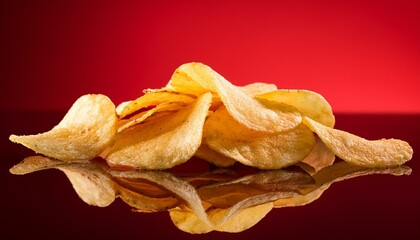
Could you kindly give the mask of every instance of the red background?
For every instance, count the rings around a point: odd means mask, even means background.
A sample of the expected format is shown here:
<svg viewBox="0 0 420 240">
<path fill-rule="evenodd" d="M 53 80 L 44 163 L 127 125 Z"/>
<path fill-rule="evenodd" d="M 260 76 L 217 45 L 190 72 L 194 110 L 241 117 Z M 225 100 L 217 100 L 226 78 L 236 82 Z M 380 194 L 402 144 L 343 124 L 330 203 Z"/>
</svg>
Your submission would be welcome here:
<svg viewBox="0 0 420 240">
<path fill-rule="evenodd" d="M 1 54 L 0 76 L 3 87 L 0 97 L 2 109 L 67 109 L 80 95 L 88 93 L 102 93 L 107 95 L 116 103 L 138 97 L 144 88 L 159 88 L 165 85 L 175 68 L 185 62 L 200 61 L 209 65 L 235 84 L 240 85 L 256 81 L 273 82 L 280 88 L 309 89 L 321 93 L 332 105 L 335 112 L 420 112 L 420 1 L 246 1 L 3 1 L 0 6 Z"/>
</svg>

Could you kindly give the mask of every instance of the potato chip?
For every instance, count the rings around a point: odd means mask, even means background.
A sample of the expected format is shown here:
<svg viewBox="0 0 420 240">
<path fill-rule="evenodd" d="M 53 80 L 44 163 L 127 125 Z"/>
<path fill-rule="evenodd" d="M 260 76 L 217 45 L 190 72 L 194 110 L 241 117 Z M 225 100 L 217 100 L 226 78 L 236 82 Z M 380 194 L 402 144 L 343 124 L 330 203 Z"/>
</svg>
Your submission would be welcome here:
<svg viewBox="0 0 420 240">
<path fill-rule="evenodd" d="M 230 114 L 236 121 L 253 130 L 271 133 L 285 131 L 296 127 L 301 121 L 301 115 L 294 109 L 288 108 L 283 105 L 269 108 L 253 98 L 236 86 L 232 84 L 219 74 L 206 65 L 199 63 L 188 63 L 180 66 L 175 72 L 165 89 L 191 94 L 202 94 L 203 92 L 210 91 L 218 95 Z"/>
<path fill-rule="evenodd" d="M 263 102 L 271 101 L 285 104 L 290 105 L 298 109 L 298 110 L 302 115 L 310 117 L 310 118 L 327 126 L 332 127 L 335 125 L 335 118 L 333 114 L 332 109 L 330 105 L 323 96 L 315 92 L 307 90 L 283 90 L 278 90 L 261 94 L 256 96 L 256 100 L 257 99 Z"/>
<path fill-rule="evenodd" d="M 211 103 L 211 93 L 203 94 L 194 104 L 171 115 L 166 115 L 144 123 L 136 125 L 116 135 L 115 144 L 110 149 L 106 158 L 107 162 L 112 165 L 119 165 L 145 169 L 167 169 L 179 164 L 184 163 L 194 155 L 201 143 L 203 125 L 209 108 Z"/>
<path fill-rule="evenodd" d="M 120 118 L 125 118 L 125 117 L 134 113 L 144 108 L 148 108 L 151 106 L 156 106 L 163 103 L 174 103 L 172 102 L 190 103 L 196 99 L 192 95 L 183 94 L 179 92 L 169 91 L 158 90 L 158 91 L 149 90 L 142 96 L 125 104 L 119 115 Z"/>
<path fill-rule="evenodd" d="M 336 129 L 330 128 L 307 117 L 304 117 L 304 123 L 313 131 L 318 135 L 321 140 L 325 143 L 327 147 L 343 160 L 360 166 L 373 167 L 385 167 L 401 165 L 412 158 L 413 150 L 407 142 L 396 139 L 383 139 L 370 141 L 347 132 Z"/>
<path fill-rule="evenodd" d="M 247 94 L 252 97 L 263 94 L 275 91 L 277 90 L 277 86 L 274 84 L 265 83 L 259 82 L 254 82 L 241 87 L 240 88 L 241 90 Z"/>
<path fill-rule="evenodd" d="M 314 146 L 312 150 L 309 155 L 304 158 L 301 162 L 302 163 L 306 164 L 313 168 L 313 172 L 312 170 L 311 173 L 315 173 L 324 168 L 329 166 L 333 164 L 335 159 L 335 154 L 318 138 L 320 137 L 316 137 L 316 141 Z"/>
<path fill-rule="evenodd" d="M 288 166 L 297 163 L 306 157 L 310 152 L 315 142 L 314 135 L 306 126 L 302 124 L 289 131 L 277 133 L 266 133 L 253 130 L 246 127 L 235 121 L 225 108 L 220 108 L 208 118 L 204 126 L 204 137 L 203 141 L 212 149 L 222 154 L 238 161 L 246 165 L 263 169 L 276 169 Z"/>
<path fill-rule="evenodd" d="M 133 116 L 128 119 L 121 119 L 118 123 L 118 128 L 117 132 L 121 132 L 130 127 L 143 122 L 151 116 L 157 113 L 165 112 L 169 113 L 172 111 L 176 111 L 186 106 L 189 105 L 183 102 L 164 102 L 150 109 L 143 111 L 140 112 Z"/>
<path fill-rule="evenodd" d="M 102 207 L 105 207 L 109 205 L 115 200 L 116 192 L 114 188 L 114 184 L 109 174 L 96 165 L 86 161 L 80 162 L 65 162 L 41 156 L 32 156 L 24 159 L 22 162 L 10 169 L 13 174 L 25 174 L 36 171 L 54 168 L 60 170 L 65 173 L 80 198 L 85 202 L 90 205 Z"/>
<path fill-rule="evenodd" d="M 117 107 L 116 105 L 116 112 L 118 116 L 120 116 L 122 112 L 126 107 L 128 105 L 133 101 L 130 100 L 128 101 L 121 102 Z"/>
<path fill-rule="evenodd" d="M 96 95 L 92 94 L 80 97 L 73 105 L 59 124 L 47 132 L 35 135 L 25 135 L 21 136 L 11 135 L 10 140 L 14 142 L 19 143 L 37 152 L 50 157 L 66 161 L 89 159 L 93 158 L 102 152 L 108 145 L 116 131 L 116 127 L 117 119 L 114 105 L 109 98 L 103 95 Z"/>
<path fill-rule="evenodd" d="M 236 161 L 237 160 L 228 157 L 210 148 L 205 144 L 201 144 L 201 145 L 197 150 L 195 154 L 197 157 L 205 160 L 216 166 L 221 167 L 228 167 L 233 166 Z"/>
</svg>

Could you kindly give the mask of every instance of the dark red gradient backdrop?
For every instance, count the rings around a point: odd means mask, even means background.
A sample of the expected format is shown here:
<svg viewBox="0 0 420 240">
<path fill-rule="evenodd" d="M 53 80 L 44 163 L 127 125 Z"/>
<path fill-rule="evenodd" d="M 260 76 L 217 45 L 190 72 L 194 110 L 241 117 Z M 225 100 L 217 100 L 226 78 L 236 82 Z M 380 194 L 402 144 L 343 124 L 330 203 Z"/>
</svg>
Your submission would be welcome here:
<svg viewBox="0 0 420 240">
<path fill-rule="evenodd" d="M 2 0 L 0 7 L 0 32 L 1 59 L 0 74 L 2 89 L 0 109 L 67 109 L 78 96 L 88 93 L 102 93 L 107 95 L 116 103 L 138 97 L 144 88 L 159 88 L 165 85 L 175 68 L 185 62 L 200 61 L 209 65 L 237 85 L 258 81 L 277 83 L 279 88 L 297 88 L 314 90 L 324 95 L 337 112 L 420 112 L 420 1 L 371 1 L 367 0 L 339 1 L 125 1 L 36 1 Z"/>
</svg>

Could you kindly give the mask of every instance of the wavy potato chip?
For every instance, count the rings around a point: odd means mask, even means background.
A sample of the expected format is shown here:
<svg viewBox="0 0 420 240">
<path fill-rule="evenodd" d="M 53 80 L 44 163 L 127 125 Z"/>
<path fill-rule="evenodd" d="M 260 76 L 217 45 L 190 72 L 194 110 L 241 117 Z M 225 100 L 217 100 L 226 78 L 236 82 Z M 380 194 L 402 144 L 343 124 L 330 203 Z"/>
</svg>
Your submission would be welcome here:
<svg viewBox="0 0 420 240">
<path fill-rule="evenodd" d="M 367 140 L 363 138 L 341 130 L 331 128 L 315 121 L 307 117 L 304 117 L 304 122 L 311 130 L 315 132 L 330 150 L 343 160 L 359 166 L 374 167 L 385 167 L 401 165 L 412 158 L 413 150 L 407 142 L 401 140 L 393 139 Z"/>
<path fill-rule="evenodd" d="M 150 109 L 142 111 L 127 119 L 120 119 L 118 123 L 118 128 L 117 132 L 121 132 L 127 129 L 128 128 L 140 123 L 141 123 L 153 115 L 157 113 L 167 112 L 168 114 L 174 111 L 180 110 L 180 109 L 185 107 L 189 104 L 187 104 L 183 102 L 164 102 Z"/>
<path fill-rule="evenodd" d="M 314 169 L 310 172 L 314 173 L 318 172 L 320 170 L 333 164 L 335 160 L 335 154 L 318 138 L 320 137 L 316 137 L 315 145 L 309 155 L 308 155 L 300 162 L 308 165 Z"/>
<path fill-rule="evenodd" d="M 246 165 L 263 169 L 276 169 L 288 166 L 296 163 L 302 160 L 309 154 L 313 147 L 315 140 L 313 133 L 304 125 L 300 125 L 288 131 L 277 133 L 266 133 L 253 130 L 246 127 L 237 122 L 229 113 L 225 108 L 220 108 L 211 115 L 207 120 L 204 126 L 204 137 L 203 141 L 212 149 L 222 154 L 238 161 Z"/>
<path fill-rule="evenodd" d="M 180 66 L 175 72 L 166 87 L 167 89 L 190 94 L 202 94 L 203 92 L 210 91 L 218 95 L 228 111 L 233 118 L 248 128 L 258 131 L 267 132 L 279 132 L 291 129 L 301 123 L 301 117 L 299 112 L 280 106 L 269 108 L 250 96 L 238 87 L 232 84 L 222 76 L 206 65 L 199 63 L 188 63 Z"/>
<path fill-rule="evenodd" d="M 228 167 L 233 166 L 236 161 L 236 160 L 222 154 L 212 149 L 205 144 L 202 143 L 195 154 L 197 157 L 205 160 L 216 166 L 221 167 Z"/>
<path fill-rule="evenodd" d="M 103 95 L 90 94 L 82 96 L 75 102 L 61 121 L 57 126 L 47 132 L 34 135 L 23 135 L 21 136 L 11 135 L 10 140 L 16 143 L 19 143 L 43 155 L 65 161 L 92 159 L 98 155 L 108 146 L 116 131 L 117 115 L 116 117 L 115 106 L 109 98 Z"/>
<path fill-rule="evenodd" d="M 164 88 L 144 90 L 144 95 L 134 100 L 124 102 L 116 107 L 106 96 L 93 94 L 80 97 L 73 105 L 60 123 L 48 132 L 35 135 L 21 136 L 11 135 L 9 140 L 22 144 L 40 154 L 65 161 L 87 160 L 99 156 L 105 158 L 110 165 L 120 167 L 154 169 L 167 169 L 184 162 L 194 155 L 205 159 L 218 167 L 230 167 L 237 161 L 249 166 L 262 169 L 277 169 L 297 163 L 315 172 L 333 163 L 335 155 L 354 164 L 364 165 L 372 167 L 398 165 L 411 159 L 413 150 L 406 142 L 394 139 L 371 141 L 334 129 L 335 119 L 329 104 L 320 94 L 307 90 L 278 90 L 275 84 L 257 82 L 242 86 L 235 86 L 208 66 L 197 62 L 185 63 L 177 68 Z M 319 160 L 319 152 L 328 150 L 330 154 Z M 315 141 L 314 131 L 322 141 Z"/>
<path fill-rule="evenodd" d="M 296 108 L 302 115 L 307 116 L 327 126 L 332 127 L 335 125 L 335 118 L 333 114 L 332 109 L 330 105 L 323 96 L 315 92 L 307 90 L 282 90 L 278 90 L 261 94 L 256 96 L 256 100 L 257 99 L 264 102 L 271 101 L 285 104 L 290 105 Z"/>
<path fill-rule="evenodd" d="M 105 156 L 107 162 L 112 165 L 119 165 L 145 169 L 167 169 L 187 161 L 194 155 L 201 143 L 202 135 L 202 130 L 212 98 L 211 93 L 206 93 L 199 97 L 197 101 L 185 108 L 180 110 L 174 114 L 161 116 L 145 123 L 136 125 L 120 133 L 115 136 L 115 144 L 107 151 L 109 155 Z"/>
<path fill-rule="evenodd" d="M 156 106 L 163 103 L 171 103 L 175 102 L 186 103 L 190 103 L 195 100 L 195 97 L 178 92 L 170 91 L 158 91 L 150 90 L 146 91 L 144 95 L 134 100 L 127 102 L 119 108 L 122 108 L 121 112 L 119 115 L 120 118 L 123 118 L 134 113 L 139 110 L 144 108 L 148 108 L 151 106 Z"/>
<path fill-rule="evenodd" d="M 255 97 L 255 96 L 267 93 L 272 92 L 277 90 L 277 86 L 274 84 L 265 83 L 259 82 L 254 82 L 256 83 L 251 83 L 244 86 L 240 87 L 241 90 L 250 96 Z"/>
</svg>

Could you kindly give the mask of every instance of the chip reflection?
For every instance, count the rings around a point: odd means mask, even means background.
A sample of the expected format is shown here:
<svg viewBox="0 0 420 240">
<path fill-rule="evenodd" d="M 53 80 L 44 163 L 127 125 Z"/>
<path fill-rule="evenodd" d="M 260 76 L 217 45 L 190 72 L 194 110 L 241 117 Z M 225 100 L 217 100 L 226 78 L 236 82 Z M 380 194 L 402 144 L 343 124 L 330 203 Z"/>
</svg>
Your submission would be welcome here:
<svg viewBox="0 0 420 240">
<path fill-rule="evenodd" d="M 132 170 L 111 168 L 102 160 L 65 162 L 42 156 L 37 155 L 26 158 L 9 170 L 14 174 L 25 174 L 41 170 L 52 169 L 58 169 L 65 173 L 79 197 L 85 202 L 94 206 L 105 207 L 109 205 L 118 197 L 138 212 L 149 213 L 161 211 L 168 211 L 171 219 L 176 226 L 183 231 L 191 233 L 205 233 L 213 231 L 232 232 L 241 232 L 255 225 L 274 208 L 301 206 L 312 202 L 320 197 L 325 190 L 335 182 L 366 175 L 374 174 L 409 175 L 412 170 L 406 166 L 382 168 L 369 168 L 355 165 L 339 160 L 320 169 L 316 169 L 305 163 L 278 170 L 260 170 L 248 168 L 244 166 L 225 168 L 202 168 L 198 170 L 184 171 L 176 171 Z M 196 159 L 188 162 L 200 161 Z"/>
</svg>

